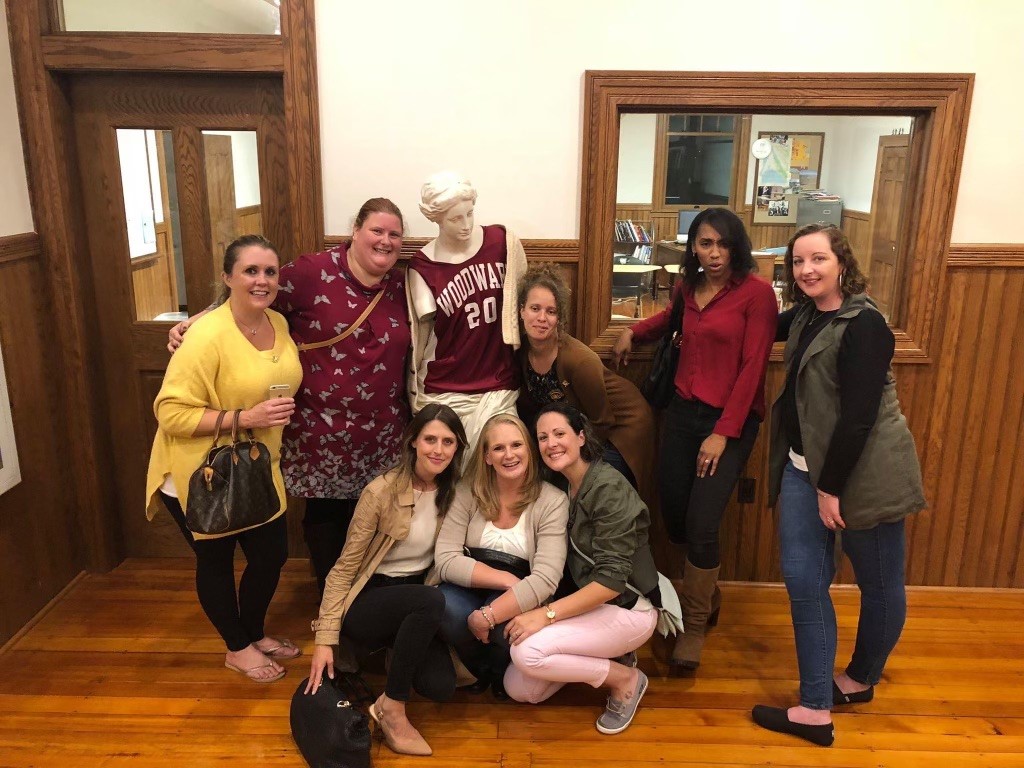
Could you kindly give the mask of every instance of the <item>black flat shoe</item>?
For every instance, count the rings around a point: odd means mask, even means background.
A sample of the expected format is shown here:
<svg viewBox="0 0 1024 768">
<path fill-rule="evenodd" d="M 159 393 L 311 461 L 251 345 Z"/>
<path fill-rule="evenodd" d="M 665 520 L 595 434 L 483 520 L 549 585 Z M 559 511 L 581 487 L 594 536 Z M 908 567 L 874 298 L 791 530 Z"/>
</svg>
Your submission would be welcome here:
<svg viewBox="0 0 1024 768">
<path fill-rule="evenodd" d="M 873 698 L 874 686 L 870 686 L 867 690 L 847 694 L 842 692 L 838 686 L 833 680 L 833 706 L 841 706 L 850 704 L 870 702 Z"/>
<path fill-rule="evenodd" d="M 793 735 L 818 745 L 827 747 L 832 745 L 834 740 L 834 727 L 832 723 L 821 725 L 812 725 L 796 723 L 789 720 L 787 710 L 763 705 L 755 705 L 752 710 L 752 718 L 756 724 L 771 731 Z"/>
</svg>

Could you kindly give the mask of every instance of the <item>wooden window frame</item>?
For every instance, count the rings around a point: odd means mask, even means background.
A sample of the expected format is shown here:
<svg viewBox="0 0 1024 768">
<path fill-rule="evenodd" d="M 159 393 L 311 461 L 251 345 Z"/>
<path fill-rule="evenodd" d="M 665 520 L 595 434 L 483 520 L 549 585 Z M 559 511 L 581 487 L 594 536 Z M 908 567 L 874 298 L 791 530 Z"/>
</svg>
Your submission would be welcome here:
<svg viewBox="0 0 1024 768">
<path fill-rule="evenodd" d="M 737 175 L 739 163 L 742 115 L 732 115 L 734 122 L 732 132 L 676 131 L 669 130 L 669 117 L 675 114 L 701 114 L 688 111 L 688 113 L 658 113 L 656 121 L 656 136 L 652 201 L 652 209 L 660 211 L 678 211 L 684 208 L 688 209 L 712 207 L 712 204 L 687 203 L 671 204 L 666 203 L 668 145 L 670 136 L 724 136 L 731 135 L 733 140 L 732 175 L 730 186 L 729 201 L 723 206 L 734 210 L 743 202 L 738 198 Z"/>
<path fill-rule="evenodd" d="M 627 112 L 690 113 L 720 111 L 742 114 L 789 113 L 912 115 L 915 119 L 909 199 L 902 252 L 906 254 L 902 278 L 907 282 L 896 316 L 901 324 L 893 329 L 897 345 L 895 361 L 903 363 L 931 363 L 938 309 L 933 297 L 941 296 L 974 82 L 974 74 L 888 73 L 802 73 L 586 71 L 584 83 L 584 117 L 581 173 L 579 335 L 601 354 L 608 355 L 623 323 L 611 321 L 611 273 L 607 242 L 614 223 L 620 115 Z M 640 351 L 639 359 L 650 358 L 650 351 Z"/>
</svg>

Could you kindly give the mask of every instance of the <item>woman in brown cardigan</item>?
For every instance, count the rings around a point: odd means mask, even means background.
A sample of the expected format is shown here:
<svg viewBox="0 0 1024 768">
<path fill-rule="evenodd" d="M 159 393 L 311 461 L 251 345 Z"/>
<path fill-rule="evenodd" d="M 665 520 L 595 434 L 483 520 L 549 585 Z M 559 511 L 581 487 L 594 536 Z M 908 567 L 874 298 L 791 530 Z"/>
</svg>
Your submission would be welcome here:
<svg viewBox="0 0 1024 768">
<path fill-rule="evenodd" d="M 522 373 L 521 388 L 517 406 L 521 419 L 532 429 L 539 409 L 551 402 L 566 402 L 585 414 L 604 445 L 603 459 L 622 473 L 634 487 L 647 488 L 655 438 L 653 415 L 649 406 L 635 385 L 605 367 L 598 355 L 586 345 L 565 332 L 564 327 L 569 307 L 569 291 L 554 265 L 539 264 L 531 266 L 519 281 L 517 293 L 523 345 L 519 351 Z"/>
</svg>

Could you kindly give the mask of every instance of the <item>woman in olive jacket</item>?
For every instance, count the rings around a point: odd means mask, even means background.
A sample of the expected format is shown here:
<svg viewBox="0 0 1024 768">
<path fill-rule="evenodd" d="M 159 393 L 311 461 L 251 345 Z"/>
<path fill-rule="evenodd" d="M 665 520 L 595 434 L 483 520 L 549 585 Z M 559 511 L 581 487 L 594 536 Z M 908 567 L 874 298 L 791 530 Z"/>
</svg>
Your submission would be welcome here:
<svg viewBox="0 0 1024 768">
<path fill-rule="evenodd" d="M 787 297 L 796 305 L 780 317 L 779 338 L 785 341 L 786 385 L 773 407 L 770 458 L 770 502 L 778 498 L 782 572 L 790 598 L 800 675 L 800 704 L 787 710 L 759 705 L 752 712 L 755 723 L 771 730 L 792 734 L 826 747 L 835 740 L 830 711 L 833 706 L 870 701 L 888 657 L 898 641 L 906 617 L 904 517 L 925 507 L 920 467 L 911 434 L 899 406 L 891 364 L 895 342 L 885 320 L 864 292 L 866 282 L 843 233 L 836 227 L 815 224 L 800 229 L 788 245 L 785 261 Z M 861 594 L 860 616 L 853 657 L 843 672 L 834 676 L 838 626 L 828 589 L 836 571 L 834 552 L 839 533 L 842 551 L 850 558 Z"/>
<path fill-rule="evenodd" d="M 658 575 L 649 546 L 650 515 L 646 506 L 624 477 L 601 459 L 601 446 L 594 438 L 585 416 L 565 403 L 546 405 L 539 414 L 536 428 L 541 455 L 548 468 L 561 474 L 570 482 L 569 545 L 563 582 L 551 604 L 520 614 L 508 623 L 506 633 L 512 647 L 512 663 L 503 680 L 510 698 L 535 704 L 548 698 L 568 682 L 581 682 L 610 691 L 606 708 L 595 723 L 599 733 L 616 734 L 628 728 L 649 683 L 645 674 L 635 667 L 634 651 L 650 639 L 657 625 Z"/>
</svg>

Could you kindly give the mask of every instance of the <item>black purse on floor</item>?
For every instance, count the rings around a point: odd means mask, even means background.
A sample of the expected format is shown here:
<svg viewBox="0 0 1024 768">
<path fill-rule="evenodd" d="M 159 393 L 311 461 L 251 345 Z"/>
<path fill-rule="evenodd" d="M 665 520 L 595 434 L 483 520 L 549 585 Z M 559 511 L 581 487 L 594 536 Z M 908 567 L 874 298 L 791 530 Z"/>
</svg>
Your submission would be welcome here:
<svg viewBox="0 0 1024 768">
<path fill-rule="evenodd" d="M 679 361 L 684 303 L 683 293 L 680 289 L 673 302 L 668 329 L 659 341 L 654 354 L 650 371 L 641 386 L 641 392 L 652 407 L 656 409 L 663 409 L 670 403 L 675 392 L 674 380 Z"/>
<path fill-rule="evenodd" d="M 281 509 L 280 500 L 273 481 L 270 452 L 266 445 L 255 440 L 251 430 L 246 430 L 248 439 L 240 439 L 238 423 L 241 410 L 235 410 L 230 445 L 219 445 L 221 430 L 226 411 L 221 411 L 217 418 L 213 445 L 204 462 L 192 475 L 189 482 L 186 515 L 186 522 L 191 531 L 202 534 L 224 534 L 265 523 Z"/>
<path fill-rule="evenodd" d="M 367 716 L 360 707 L 370 706 L 375 697 L 359 674 L 342 672 L 336 669 L 334 680 L 328 678 L 325 671 L 322 684 L 314 694 L 304 694 L 309 678 L 301 682 L 293 695 L 290 708 L 290 723 L 293 739 L 310 768 L 369 768 L 371 764 L 371 735 Z"/>
</svg>

